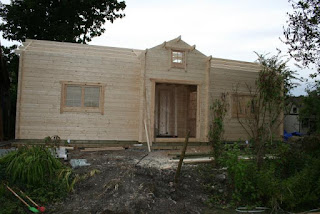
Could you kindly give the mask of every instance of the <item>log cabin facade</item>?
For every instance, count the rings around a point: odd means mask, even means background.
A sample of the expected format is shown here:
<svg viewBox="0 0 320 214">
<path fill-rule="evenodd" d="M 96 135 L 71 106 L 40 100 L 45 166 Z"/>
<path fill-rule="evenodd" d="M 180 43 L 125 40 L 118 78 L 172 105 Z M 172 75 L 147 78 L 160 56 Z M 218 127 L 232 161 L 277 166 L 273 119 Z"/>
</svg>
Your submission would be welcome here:
<svg viewBox="0 0 320 214">
<path fill-rule="evenodd" d="M 207 136 L 210 124 L 210 106 L 213 100 L 219 98 L 222 93 L 228 93 L 229 109 L 225 121 L 225 140 L 247 140 L 248 136 L 232 113 L 232 96 L 236 86 L 239 93 L 247 93 L 247 85 L 254 86 L 260 68 L 260 64 L 208 57 L 197 50 L 194 46 L 190 46 L 179 37 L 149 49 L 142 50 L 96 46 L 79 44 L 34 40 L 27 40 L 18 50 L 20 57 L 16 125 L 16 139 L 42 139 L 47 136 L 59 135 L 61 139 L 99 141 L 125 141 L 146 142 L 147 138 L 151 142 L 182 142 L 188 129 L 191 133 L 190 142 L 208 142 Z"/>
</svg>

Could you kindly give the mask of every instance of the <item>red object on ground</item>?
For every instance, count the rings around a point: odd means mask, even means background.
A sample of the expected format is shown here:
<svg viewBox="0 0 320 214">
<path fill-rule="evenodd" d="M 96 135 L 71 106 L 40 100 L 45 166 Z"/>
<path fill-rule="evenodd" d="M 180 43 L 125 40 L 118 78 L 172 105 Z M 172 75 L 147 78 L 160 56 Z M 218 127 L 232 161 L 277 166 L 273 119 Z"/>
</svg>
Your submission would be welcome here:
<svg viewBox="0 0 320 214">
<path fill-rule="evenodd" d="M 42 207 L 37 207 L 38 210 L 43 213 L 44 211 L 45 213 L 45 207 L 41 206 Z"/>
</svg>

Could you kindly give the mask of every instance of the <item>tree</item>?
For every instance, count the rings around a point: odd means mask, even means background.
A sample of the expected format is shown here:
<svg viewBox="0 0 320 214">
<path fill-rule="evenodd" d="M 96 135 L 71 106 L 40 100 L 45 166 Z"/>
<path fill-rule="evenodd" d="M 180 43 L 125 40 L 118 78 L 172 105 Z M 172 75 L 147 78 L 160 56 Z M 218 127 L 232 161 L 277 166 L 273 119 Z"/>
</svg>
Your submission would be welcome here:
<svg viewBox="0 0 320 214">
<path fill-rule="evenodd" d="M 268 143 L 272 143 L 274 137 L 279 135 L 279 129 L 280 125 L 283 121 L 282 115 L 286 98 L 290 90 L 295 87 L 296 84 L 292 82 L 295 72 L 289 69 L 286 61 L 281 60 L 279 54 L 268 58 L 264 55 L 257 54 L 258 56 L 258 61 L 261 66 L 258 78 L 254 87 L 247 86 L 248 94 L 245 98 L 239 94 L 237 88 L 233 100 L 237 104 L 236 114 L 238 121 L 250 137 L 253 147 L 254 153 L 257 163 L 258 169 L 261 166 Z"/>
<path fill-rule="evenodd" d="M 26 39 L 37 39 L 68 42 L 87 43 L 93 38 L 102 34 L 105 30 L 103 24 L 107 21 L 113 22 L 114 20 L 126 16 L 120 12 L 125 9 L 126 5 L 124 1 L 110 0 L 11 0 L 11 3 L 7 5 L 0 2 L 0 16 L 4 22 L 0 24 L 0 29 L 5 39 L 14 40 L 22 42 Z M 10 97 L 1 96 L 0 99 L 10 99 L 10 114 L 4 127 L 8 127 L 7 135 L 9 139 L 14 137 L 15 117 L 17 94 L 18 72 L 19 56 L 14 53 L 15 45 L 8 48 L 1 46 L 1 49 L 10 79 Z"/>
<path fill-rule="evenodd" d="M 304 98 L 302 107 L 300 110 L 299 114 L 299 118 L 301 121 L 304 120 L 308 120 L 311 126 L 309 127 L 311 129 L 309 130 L 310 134 L 320 134 L 320 85 L 319 83 L 314 86 L 315 88 L 308 89 L 307 91 L 308 95 Z"/>
<path fill-rule="evenodd" d="M 215 99 L 210 107 L 211 113 L 212 115 L 210 127 L 208 135 L 209 141 L 210 142 L 213 149 L 213 155 L 215 160 L 214 164 L 218 167 L 219 162 L 218 162 L 222 154 L 223 146 L 222 141 L 224 130 L 224 119 L 226 115 L 229 104 L 227 100 L 228 93 L 222 93 L 219 98 L 220 99 Z"/>
<path fill-rule="evenodd" d="M 294 0 L 289 0 L 292 4 L 294 10 L 292 14 L 287 13 L 289 14 L 288 26 L 284 30 L 285 41 L 283 42 L 289 46 L 289 54 L 293 57 L 298 61 L 302 62 L 303 66 L 310 66 L 308 65 L 313 64 L 317 65 L 318 75 L 320 71 L 320 0 L 300 0 L 297 2 L 292 1 Z M 316 76 L 317 74 L 312 75 Z"/>
<path fill-rule="evenodd" d="M 19 56 L 14 53 L 14 50 L 18 47 L 15 45 L 8 48 L 1 45 L 1 74 L 4 75 L 5 73 L 5 78 L 1 77 L 0 80 L 1 84 L 0 85 L 1 91 L 6 93 L 0 93 L 0 99 L 3 106 L 2 112 L 3 112 L 3 136 L 4 139 L 10 139 L 14 138 L 15 132 L 15 118 L 17 94 L 18 70 L 19 60 Z M 6 88 L 6 90 L 2 89 Z"/>
<path fill-rule="evenodd" d="M 4 22 L 0 25 L 0 29 L 3 33 L 3 38 L 11 40 L 23 41 L 27 38 L 32 39 L 37 39 L 57 41 L 85 43 L 91 41 L 92 38 L 100 35 L 105 32 L 105 28 L 103 25 L 108 19 L 112 24 L 115 19 L 124 17 L 125 15 L 119 11 L 125 9 L 126 5 L 124 1 L 119 2 L 116 0 L 12 0 L 10 5 L 0 3 L 0 16 Z"/>
</svg>

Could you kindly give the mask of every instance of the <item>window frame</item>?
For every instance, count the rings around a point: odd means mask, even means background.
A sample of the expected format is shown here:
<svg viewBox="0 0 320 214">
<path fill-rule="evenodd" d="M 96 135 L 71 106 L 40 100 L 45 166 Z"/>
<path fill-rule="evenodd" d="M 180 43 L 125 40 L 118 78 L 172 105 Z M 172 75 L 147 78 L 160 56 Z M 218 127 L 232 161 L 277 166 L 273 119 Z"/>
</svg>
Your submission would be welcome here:
<svg viewBox="0 0 320 214">
<path fill-rule="evenodd" d="M 67 112 L 81 112 L 100 113 L 102 116 L 104 113 L 104 91 L 105 87 L 104 84 L 98 83 L 77 82 L 67 81 L 62 81 L 61 84 L 61 98 L 60 109 L 60 113 Z M 77 107 L 66 106 L 67 86 L 77 86 L 81 87 L 81 106 Z M 99 106 L 97 107 L 88 107 L 84 106 L 84 99 L 85 95 L 84 93 L 85 87 L 99 87 L 100 91 L 99 96 Z"/>
<path fill-rule="evenodd" d="M 171 59 L 170 57 L 171 62 L 171 66 L 172 68 L 176 68 L 185 69 L 186 67 L 186 50 L 172 49 L 171 50 Z M 183 62 L 179 63 L 174 62 L 174 55 L 173 53 L 175 52 L 182 53 L 182 61 Z"/>
<path fill-rule="evenodd" d="M 231 108 L 231 117 L 234 118 L 249 118 L 253 116 L 254 115 L 255 107 L 253 102 L 252 102 L 254 98 L 254 95 L 248 94 L 240 94 L 235 93 L 231 94 L 231 101 L 232 105 L 230 106 Z M 239 113 L 238 110 L 239 101 L 235 103 L 235 99 L 239 99 L 239 97 L 243 98 L 247 100 L 247 105 L 250 100 L 251 104 L 249 107 L 249 105 L 245 106 L 246 113 Z M 235 111 L 234 107 L 235 109 L 236 107 L 236 113 Z M 236 105 L 238 106 L 235 106 Z"/>
</svg>

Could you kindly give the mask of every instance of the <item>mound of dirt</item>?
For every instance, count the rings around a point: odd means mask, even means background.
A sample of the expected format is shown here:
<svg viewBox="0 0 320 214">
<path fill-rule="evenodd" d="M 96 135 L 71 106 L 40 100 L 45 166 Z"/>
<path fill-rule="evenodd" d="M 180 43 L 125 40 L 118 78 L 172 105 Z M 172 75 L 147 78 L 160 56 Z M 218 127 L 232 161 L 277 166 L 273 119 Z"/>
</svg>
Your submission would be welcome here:
<svg viewBox="0 0 320 214">
<path fill-rule="evenodd" d="M 126 213 L 203 213 L 207 207 L 205 204 L 208 196 L 203 187 L 203 181 L 198 172 L 198 168 L 193 165 L 184 165 L 180 177 L 180 182 L 176 187 L 173 183 L 176 165 L 168 165 L 166 154 L 159 152 L 151 153 L 150 158 L 145 151 L 128 149 L 129 150 L 115 151 L 83 152 L 77 151 L 72 152 L 70 158 L 82 158 L 87 159 L 91 166 L 82 167 L 75 169 L 75 173 L 84 174 L 96 169 L 101 172 L 80 182 L 76 185 L 74 193 L 70 194 L 64 201 L 47 206 L 48 213 L 95 213 L 99 214 Z"/>
</svg>

